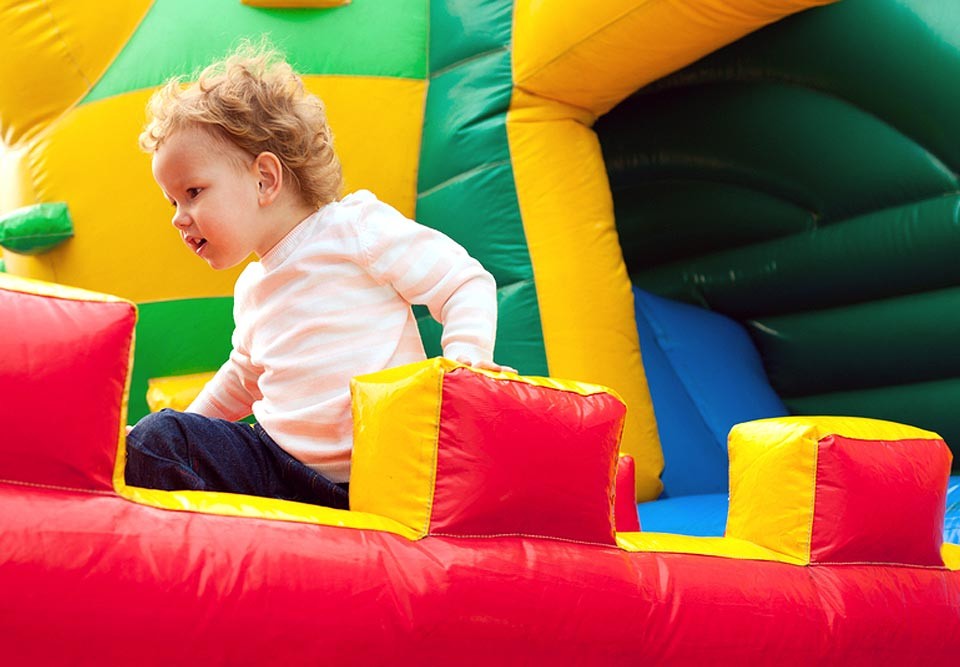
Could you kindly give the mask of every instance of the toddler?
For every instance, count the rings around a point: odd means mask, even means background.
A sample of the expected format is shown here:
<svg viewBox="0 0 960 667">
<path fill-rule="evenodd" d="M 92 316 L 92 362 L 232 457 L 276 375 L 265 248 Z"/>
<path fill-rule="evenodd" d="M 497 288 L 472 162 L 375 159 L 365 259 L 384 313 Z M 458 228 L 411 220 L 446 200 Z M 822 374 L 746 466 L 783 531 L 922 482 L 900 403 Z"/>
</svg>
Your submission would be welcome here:
<svg viewBox="0 0 960 667">
<path fill-rule="evenodd" d="M 439 232 L 413 222 L 365 190 L 338 199 L 342 176 L 321 100 L 305 91 L 303 83 L 286 62 L 269 49 L 246 46 L 203 71 L 197 82 L 184 89 L 174 78 L 149 101 L 149 122 L 140 138 L 141 147 L 152 154 L 153 176 L 175 210 L 172 222 L 187 248 L 216 270 L 240 265 L 252 252 L 259 260 L 245 267 L 236 283 L 231 356 L 184 413 L 167 410 L 145 417 L 127 434 L 127 483 L 151 488 L 223 491 L 268 496 L 346 508 L 352 441 L 349 378 L 426 358 L 410 304 L 424 304 L 443 325 L 443 355 L 484 369 L 514 371 L 492 362 L 497 310 L 494 279 L 464 249 Z M 255 427 L 236 421 L 251 414 L 257 419 Z"/>
</svg>

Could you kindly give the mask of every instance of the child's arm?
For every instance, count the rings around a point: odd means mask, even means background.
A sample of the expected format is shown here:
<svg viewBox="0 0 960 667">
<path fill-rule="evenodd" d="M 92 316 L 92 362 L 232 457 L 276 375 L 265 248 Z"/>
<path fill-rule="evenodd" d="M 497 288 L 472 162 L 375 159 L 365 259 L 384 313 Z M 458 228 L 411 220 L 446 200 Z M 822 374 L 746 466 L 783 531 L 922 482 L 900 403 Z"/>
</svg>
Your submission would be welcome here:
<svg viewBox="0 0 960 667">
<path fill-rule="evenodd" d="M 247 355 L 237 347 L 236 337 L 234 335 L 234 347 L 228 359 L 189 406 L 186 411 L 196 413 L 209 417 L 235 421 L 250 415 L 253 402 L 262 398 L 257 382 L 257 376 Z"/>
<path fill-rule="evenodd" d="M 368 262 L 368 269 L 377 281 L 391 284 L 408 303 L 426 305 L 432 316 L 444 325 L 441 341 L 444 356 L 482 368 L 513 371 L 492 361 L 496 333 L 497 315 L 496 283 L 492 276 L 456 242 L 439 232 L 408 219 L 390 207 L 374 200 L 365 204 L 365 209 L 358 223 L 359 238 Z"/>
</svg>

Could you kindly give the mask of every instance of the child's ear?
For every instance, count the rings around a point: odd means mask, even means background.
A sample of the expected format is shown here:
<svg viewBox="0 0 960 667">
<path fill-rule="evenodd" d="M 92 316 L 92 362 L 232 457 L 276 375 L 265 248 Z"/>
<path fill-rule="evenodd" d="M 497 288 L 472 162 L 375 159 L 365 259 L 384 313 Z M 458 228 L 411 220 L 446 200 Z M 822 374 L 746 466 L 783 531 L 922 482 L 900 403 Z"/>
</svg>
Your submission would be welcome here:
<svg viewBox="0 0 960 667">
<path fill-rule="evenodd" d="M 258 180 L 258 198 L 261 206 L 271 204 L 279 195 L 283 184 L 283 169 L 279 158 L 271 152 L 262 152 L 256 158 L 254 164 L 255 174 Z"/>
</svg>

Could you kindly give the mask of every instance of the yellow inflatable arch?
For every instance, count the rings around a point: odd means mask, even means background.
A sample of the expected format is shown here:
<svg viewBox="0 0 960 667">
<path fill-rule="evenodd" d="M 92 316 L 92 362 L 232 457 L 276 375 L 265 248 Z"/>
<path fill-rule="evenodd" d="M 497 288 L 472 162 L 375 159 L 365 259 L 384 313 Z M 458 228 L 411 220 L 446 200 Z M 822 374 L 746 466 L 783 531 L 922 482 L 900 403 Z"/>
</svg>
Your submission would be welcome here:
<svg viewBox="0 0 960 667">
<path fill-rule="evenodd" d="M 629 409 L 622 449 L 636 458 L 638 499 L 657 497 L 663 460 L 640 354 L 629 282 L 618 243 L 609 188 L 597 138 L 591 128 L 596 119 L 640 87 L 788 14 L 832 0 L 609 0 L 588 6 L 572 0 L 492 0 L 464 3 L 447 0 L 339 1 L 129 0 L 101 3 L 0 1 L 0 81 L 0 240 L 6 272 L 122 296 L 139 304 L 138 344 L 130 406 L 133 419 L 145 412 L 148 381 L 214 370 L 229 347 L 230 297 L 237 272 L 215 273 L 184 251 L 168 227 L 170 211 L 151 180 L 148 158 L 136 149 L 147 98 L 168 76 L 191 72 L 227 51 L 240 38 L 268 34 L 327 103 L 349 189 L 368 188 L 406 213 L 453 236 L 485 264 L 498 280 L 501 319 L 496 358 L 526 373 L 571 378 L 610 386 L 626 399 Z M 425 318 L 421 327 L 428 349 L 436 350 L 436 325 Z"/>
</svg>

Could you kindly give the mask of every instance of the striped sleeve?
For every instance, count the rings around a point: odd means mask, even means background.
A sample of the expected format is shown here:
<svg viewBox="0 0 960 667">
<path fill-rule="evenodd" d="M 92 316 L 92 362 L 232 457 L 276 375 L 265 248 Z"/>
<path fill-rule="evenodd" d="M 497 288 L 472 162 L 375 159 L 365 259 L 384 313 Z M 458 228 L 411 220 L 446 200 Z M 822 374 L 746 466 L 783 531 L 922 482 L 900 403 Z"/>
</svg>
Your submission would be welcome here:
<svg viewBox="0 0 960 667">
<path fill-rule="evenodd" d="M 388 205 L 375 201 L 366 203 L 356 222 L 358 236 L 370 275 L 380 283 L 389 283 L 408 303 L 426 305 L 433 317 L 444 326 L 441 341 L 444 356 L 455 359 L 464 358 L 471 362 L 492 361 L 497 319 L 496 285 L 492 276 L 458 244 L 444 234 L 408 219 Z"/>
<path fill-rule="evenodd" d="M 253 402 L 263 399 L 259 386 L 259 371 L 254 366 L 236 325 L 231 337 L 232 349 L 228 359 L 189 406 L 186 412 L 194 412 L 205 416 L 235 421 L 251 415 Z M 250 264 L 238 279 L 235 290 L 234 315 L 235 326 L 244 315 L 246 309 L 250 308 L 248 294 L 250 284 L 255 280 L 251 271 L 254 266 Z"/>
<path fill-rule="evenodd" d="M 249 359 L 234 347 L 230 356 L 187 409 L 187 412 L 197 413 L 209 417 L 236 421 L 251 414 L 253 402 L 262 398 L 257 383 L 257 374 L 253 372 Z"/>
</svg>

